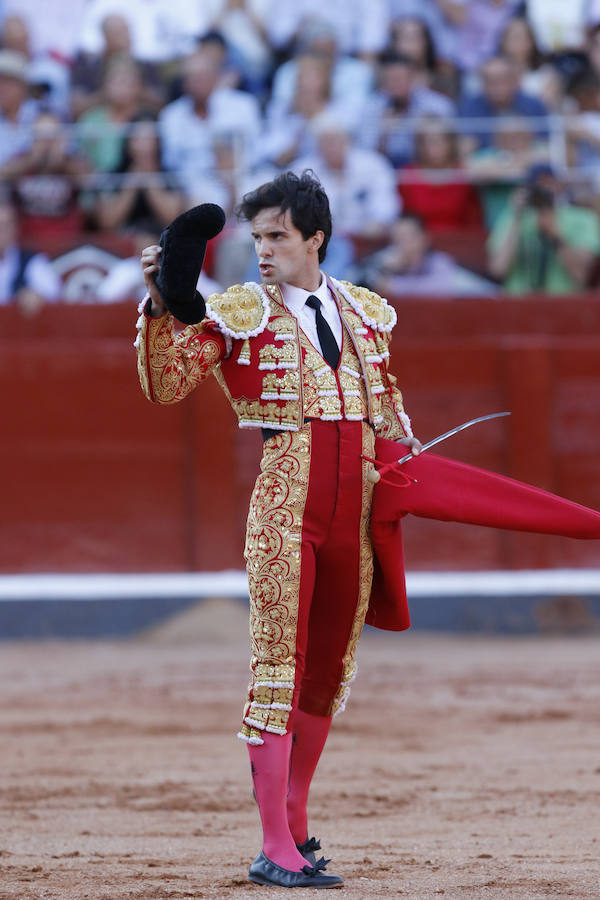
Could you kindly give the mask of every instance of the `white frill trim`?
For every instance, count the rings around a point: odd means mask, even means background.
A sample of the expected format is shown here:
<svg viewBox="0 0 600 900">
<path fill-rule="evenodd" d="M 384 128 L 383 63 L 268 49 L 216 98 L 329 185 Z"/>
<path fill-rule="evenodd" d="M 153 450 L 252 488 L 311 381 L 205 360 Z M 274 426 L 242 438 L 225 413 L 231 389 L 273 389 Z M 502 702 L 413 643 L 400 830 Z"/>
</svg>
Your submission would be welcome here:
<svg viewBox="0 0 600 900">
<path fill-rule="evenodd" d="M 296 336 L 294 333 L 276 333 L 274 337 L 274 341 L 281 340 L 279 341 L 290 340 L 294 340 Z"/>
<path fill-rule="evenodd" d="M 355 389 L 350 389 L 343 391 L 344 398 L 345 397 L 353 396 L 360 397 L 360 391 Z"/>
<path fill-rule="evenodd" d="M 270 704 L 263 704 L 256 701 L 251 701 L 251 708 L 270 709 L 275 709 L 288 711 L 292 711 L 292 706 L 288 704 L 283 704 L 275 702 Z"/>
<path fill-rule="evenodd" d="M 330 371 L 330 367 L 327 365 L 325 365 L 319 369 L 314 371 L 313 373 L 316 377 L 320 377 Z"/>
<path fill-rule="evenodd" d="M 235 339 L 247 339 L 251 337 L 255 337 L 263 331 L 268 321 L 270 313 L 270 301 L 264 289 L 258 284 L 251 282 L 247 282 L 242 286 L 249 291 L 254 293 L 258 292 L 263 308 L 263 314 L 259 323 L 255 328 L 245 332 L 235 331 L 228 326 L 218 312 L 206 300 L 206 308 L 208 317 L 214 320 L 223 334 Z"/>
<path fill-rule="evenodd" d="M 278 369 L 296 370 L 298 367 L 297 363 L 289 363 L 285 362 L 274 364 L 276 363 L 263 363 L 265 362 L 259 364 L 258 369 L 263 370 L 274 371 Z"/>
<path fill-rule="evenodd" d="M 335 718 L 340 714 L 345 711 L 347 702 L 349 698 L 350 694 L 350 687 L 346 687 L 340 699 L 339 705 L 333 715 L 333 718 Z"/>
<path fill-rule="evenodd" d="M 380 394 L 385 392 L 386 389 L 384 385 L 380 384 L 376 385 L 371 388 L 371 393 L 374 395 Z"/>
<path fill-rule="evenodd" d="M 264 740 L 256 736 L 248 737 L 241 732 L 237 732 L 237 737 L 241 740 L 251 745 L 260 745 L 264 744 Z"/>
<path fill-rule="evenodd" d="M 334 415 L 321 415 L 321 420 L 327 421 L 331 421 L 342 420 L 342 416 L 341 414 L 338 414 Z"/>
<path fill-rule="evenodd" d="M 137 308 L 138 313 L 143 314 L 146 306 L 147 302 L 150 298 L 149 294 L 146 294 L 142 299 L 138 305 Z"/>
<path fill-rule="evenodd" d="M 330 280 L 356 312 L 361 318 L 365 324 L 380 332 L 388 332 L 392 330 L 395 325 L 397 320 L 397 316 L 393 307 L 383 297 L 382 299 L 391 312 L 392 316 L 390 323 L 386 325 L 377 323 L 377 321 L 368 315 L 360 303 L 346 288 L 343 284 L 336 279 L 330 276 Z"/>
<path fill-rule="evenodd" d="M 138 333 L 134 342 L 133 343 L 133 347 L 137 349 L 140 347 L 141 339 L 141 332 L 138 331 Z"/>
<path fill-rule="evenodd" d="M 384 416 L 382 415 L 378 416 L 373 418 L 373 424 L 377 425 L 384 421 Z"/>
<path fill-rule="evenodd" d="M 265 681 L 261 680 L 255 682 L 255 686 L 267 687 L 272 688 L 283 688 L 294 689 L 295 686 L 294 683 L 286 682 L 281 682 Z"/>
<path fill-rule="evenodd" d="M 250 360 L 240 356 L 237 360 L 237 364 L 240 365 L 244 365 L 248 366 L 252 365 Z"/>
<path fill-rule="evenodd" d="M 365 417 L 361 414 L 346 414 L 345 416 L 346 420 L 353 421 L 360 421 Z"/>
<path fill-rule="evenodd" d="M 365 356 L 365 361 L 369 363 L 381 363 L 383 358 L 379 355 L 372 354 L 370 355 Z"/>
<path fill-rule="evenodd" d="M 355 334 L 362 334 L 360 335 L 368 334 L 368 329 L 367 329 L 363 327 L 358 327 L 354 329 Z"/>
<path fill-rule="evenodd" d="M 360 379 L 363 375 L 361 373 L 345 365 L 340 366 L 340 371 L 342 371 L 356 379 Z"/>
<path fill-rule="evenodd" d="M 273 726 L 267 725 L 268 726 L 264 729 L 268 732 L 277 734 L 281 735 L 285 735 L 287 733 L 285 729 L 283 729 L 277 728 Z"/>
<path fill-rule="evenodd" d="M 386 359 L 390 357 L 390 354 L 388 350 L 384 350 L 386 351 L 382 351 L 380 355 L 381 355 L 382 360 Z"/>
<path fill-rule="evenodd" d="M 145 320 L 145 316 L 142 312 L 138 318 L 135 326 L 138 331 L 142 329 Z"/>
<path fill-rule="evenodd" d="M 297 431 L 299 430 L 297 425 L 268 422 L 261 420 L 239 420 L 238 425 L 239 428 L 263 428 L 263 427 L 279 431 Z"/>
<path fill-rule="evenodd" d="M 411 438 L 414 437 L 412 429 L 411 421 L 407 414 L 403 411 L 401 412 L 397 413 L 400 421 L 407 436 Z"/>
<path fill-rule="evenodd" d="M 337 390 L 319 390 L 316 394 L 320 397 L 338 397 L 339 395 Z"/>
<path fill-rule="evenodd" d="M 244 723 L 252 727 L 254 727 L 260 730 L 264 730 L 264 725 L 263 723 L 253 719 L 249 716 L 244 718 Z"/>
<path fill-rule="evenodd" d="M 334 718 L 341 713 L 345 711 L 347 702 L 349 698 L 351 691 L 350 685 L 353 683 L 356 678 L 358 670 L 357 664 L 355 664 L 353 675 L 346 681 L 341 683 L 340 687 L 344 688 L 340 703 L 334 714 Z"/>
<path fill-rule="evenodd" d="M 279 394 L 275 393 L 261 393 L 260 399 L 265 400 L 276 400 L 295 401 L 299 400 L 299 394 L 287 394 L 283 393 Z"/>
</svg>

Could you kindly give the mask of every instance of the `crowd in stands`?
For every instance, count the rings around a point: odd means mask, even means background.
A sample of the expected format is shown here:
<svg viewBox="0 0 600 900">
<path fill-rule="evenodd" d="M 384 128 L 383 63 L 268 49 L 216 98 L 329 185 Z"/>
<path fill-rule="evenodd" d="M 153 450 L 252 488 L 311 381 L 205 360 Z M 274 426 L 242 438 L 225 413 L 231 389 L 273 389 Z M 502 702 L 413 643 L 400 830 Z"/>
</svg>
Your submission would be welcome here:
<svg viewBox="0 0 600 900">
<path fill-rule="evenodd" d="M 229 223 L 211 251 L 208 289 L 258 277 L 249 230 L 234 214 L 242 194 L 285 169 L 313 169 L 328 193 L 335 223 L 326 267 L 334 276 L 352 278 L 386 295 L 454 296 L 576 292 L 595 284 L 600 272 L 600 0 L 298 0 L 54 0 L 51 14 L 41 14 L 35 0 L 0 0 L 0 304 L 16 301 L 26 313 L 60 297 L 60 286 L 48 257 L 110 234 L 127 238 L 130 253 L 97 289 L 96 299 L 105 303 L 141 289 L 135 256 L 181 211 L 200 202 L 217 202 L 226 210 Z"/>
</svg>

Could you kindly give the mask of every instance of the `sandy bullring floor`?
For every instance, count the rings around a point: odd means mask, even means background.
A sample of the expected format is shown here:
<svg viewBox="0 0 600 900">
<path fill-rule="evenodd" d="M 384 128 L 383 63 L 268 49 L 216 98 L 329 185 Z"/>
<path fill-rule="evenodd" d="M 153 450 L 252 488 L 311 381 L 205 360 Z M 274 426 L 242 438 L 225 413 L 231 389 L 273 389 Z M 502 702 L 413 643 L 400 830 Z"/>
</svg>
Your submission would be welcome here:
<svg viewBox="0 0 600 900">
<path fill-rule="evenodd" d="M 347 885 L 331 895 L 342 898 L 477 898 L 600 897 L 600 637 L 525 639 L 463 638 L 410 634 L 365 636 L 359 652 L 360 671 L 347 712 L 337 719 L 313 789 L 311 828 Z M 260 830 L 250 791 L 245 746 L 235 738 L 246 680 L 247 653 L 245 615 L 239 606 L 214 601 L 132 642 L 0 644 L 0 898 L 118 899 L 123 898 L 283 898 L 290 892 L 253 886 L 246 881 L 247 866 L 259 848 Z"/>
</svg>

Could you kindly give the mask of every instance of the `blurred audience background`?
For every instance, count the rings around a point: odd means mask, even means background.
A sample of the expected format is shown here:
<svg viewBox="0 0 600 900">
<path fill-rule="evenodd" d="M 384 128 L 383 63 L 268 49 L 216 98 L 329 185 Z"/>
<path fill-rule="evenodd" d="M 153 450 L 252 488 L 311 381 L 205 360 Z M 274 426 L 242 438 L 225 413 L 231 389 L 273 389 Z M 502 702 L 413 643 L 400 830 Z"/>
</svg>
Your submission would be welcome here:
<svg viewBox="0 0 600 900">
<path fill-rule="evenodd" d="M 221 203 L 229 217 L 226 228 L 207 256 L 206 275 L 222 286 L 257 276 L 248 226 L 235 220 L 235 207 L 244 192 L 285 169 L 312 168 L 329 194 L 335 225 L 326 267 L 337 278 L 353 277 L 390 296 L 411 294 L 454 296 L 576 292 L 595 286 L 600 268 L 600 0 L 345 0 L 194 0 L 129 0 L 56 0 L 51 16 L 41 16 L 34 0 L 4 0 L 0 6 L 0 215 L 2 221 L 0 303 L 14 302 L 30 313 L 49 301 L 78 298 L 77 292 L 60 288 L 73 250 L 101 259 L 106 283 L 86 286 L 85 301 L 105 301 L 139 293 L 140 281 L 128 276 L 140 246 L 186 207 L 203 202 Z"/>
</svg>

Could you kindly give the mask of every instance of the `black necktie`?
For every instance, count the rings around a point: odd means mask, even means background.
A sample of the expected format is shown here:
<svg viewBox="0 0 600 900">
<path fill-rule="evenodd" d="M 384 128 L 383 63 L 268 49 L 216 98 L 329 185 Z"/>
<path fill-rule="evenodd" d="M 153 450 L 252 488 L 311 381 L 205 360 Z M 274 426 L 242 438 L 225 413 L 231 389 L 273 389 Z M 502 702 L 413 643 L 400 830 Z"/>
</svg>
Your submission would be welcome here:
<svg viewBox="0 0 600 900">
<path fill-rule="evenodd" d="M 306 305 L 315 311 L 317 334 L 321 347 L 321 351 L 324 358 L 331 368 L 335 370 L 338 366 L 340 355 L 340 350 L 334 335 L 329 325 L 321 312 L 321 308 L 322 304 L 320 299 L 314 295 L 310 295 L 306 301 Z"/>
</svg>

